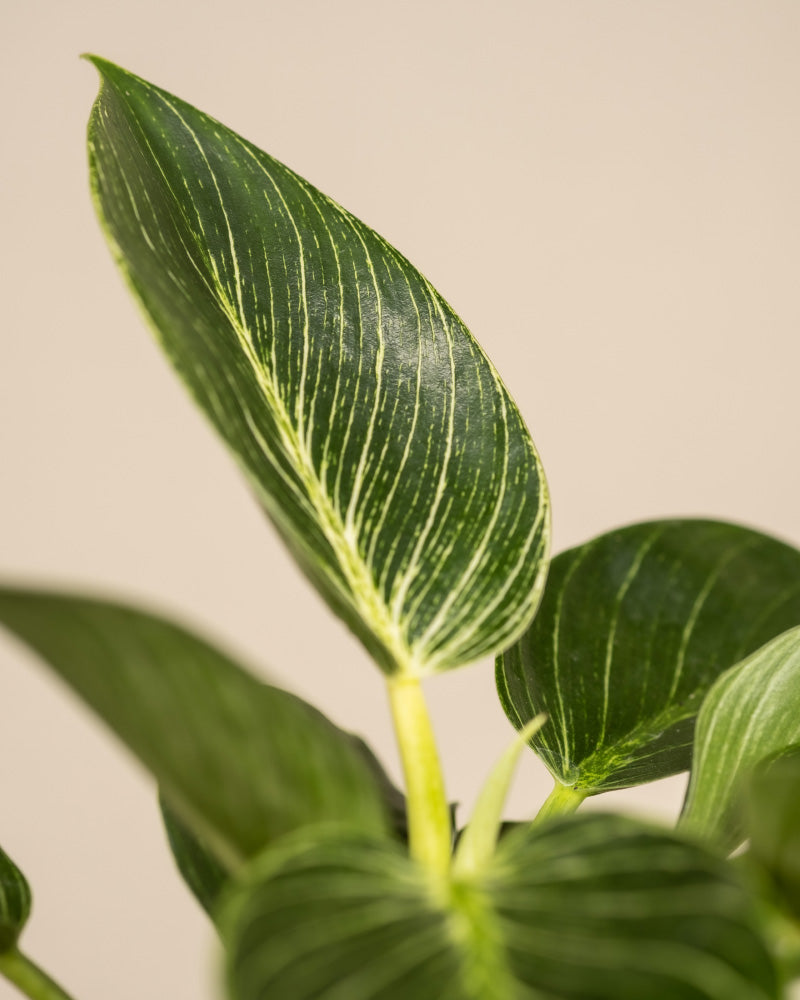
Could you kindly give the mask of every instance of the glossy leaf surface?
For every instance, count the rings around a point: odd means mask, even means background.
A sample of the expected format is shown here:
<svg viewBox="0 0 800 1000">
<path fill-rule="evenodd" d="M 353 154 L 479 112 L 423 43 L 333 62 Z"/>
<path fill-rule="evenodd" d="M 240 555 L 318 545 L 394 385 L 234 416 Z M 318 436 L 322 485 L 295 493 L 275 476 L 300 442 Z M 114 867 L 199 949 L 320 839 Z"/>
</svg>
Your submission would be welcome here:
<svg viewBox="0 0 800 1000">
<path fill-rule="evenodd" d="M 237 458 L 268 514 L 310 578 L 387 672 L 421 675 L 453 667 L 509 645 L 528 624 L 540 599 L 548 537 L 548 500 L 539 462 L 523 421 L 490 363 L 456 315 L 423 277 L 379 236 L 289 169 L 190 105 L 103 60 L 93 59 L 103 79 L 88 131 L 95 203 L 115 257 L 181 377 Z"/>
<path fill-rule="evenodd" d="M 29 916 L 31 907 L 31 894 L 29 886 L 23 874 L 7 854 L 0 848 L 0 953 L 13 949 Z"/>
<path fill-rule="evenodd" d="M 527 634 L 498 660 L 497 683 L 502 704 L 517 729 L 541 711 L 550 718 L 531 743 L 558 781 L 589 793 L 651 781 L 686 769 L 690 764 L 694 722 L 704 696 L 719 675 L 779 633 L 800 622 L 800 551 L 762 534 L 733 524 L 694 520 L 670 520 L 639 524 L 615 530 L 554 558 L 541 610 Z"/>
<path fill-rule="evenodd" d="M 233 1000 L 311 1000 L 518 1000 L 641 1000 L 646 997 L 674 1000 L 762 1000 L 778 996 L 775 971 L 756 927 L 750 903 L 728 866 L 697 846 L 623 818 L 595 816 L 573 818 L 505 839 L 492 863 L 476 878 L 437 885 L 427 882 L 421 870 L 390 845 L 361 838 L 296 839 L 270 851 L 256 863 L 249 886 L 236 896 L 222 928 L 228 944 L 230 989 Z"/>
<path fill-rule="evenodd" d="M 310 705 L 280 689 L 261 683 L 208 643 L 164 619 L 112 603 L 45 592 L 0 588 L 0 623 L 33 648 L 116 733 L 155 776 L 169 802 L 226 867 L 232 867 L 283 833 L 314 822 L 338 821 L 381 835 L 387 824 L 382 791 L 354 741 Z"/>
<path fill-rule="evenodd" d="M 799 626 L 777 637 L 721 677 L 708 693 L 698 718 L 692 773 L 681 823 L 685 828 L 717 840 L 732 849 L 745 838 L 740 809 L 745 783 L 760 763 L 800 743 L 800 630 Z"/>
</svg>

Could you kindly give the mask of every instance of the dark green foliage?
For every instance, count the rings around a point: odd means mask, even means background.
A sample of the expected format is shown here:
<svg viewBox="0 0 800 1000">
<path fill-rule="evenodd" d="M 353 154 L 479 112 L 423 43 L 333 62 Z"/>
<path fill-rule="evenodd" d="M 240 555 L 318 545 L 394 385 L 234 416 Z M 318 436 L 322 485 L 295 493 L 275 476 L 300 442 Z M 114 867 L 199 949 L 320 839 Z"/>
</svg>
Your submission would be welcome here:
<svg viewBox="0 0 800 1000">
<path fill-rule="evenodd" d="M 778 634 L 800 622 L 800 551 L 767 536 L 732 524 L 711 521 L 673 520 L 638 524 L 613 531 L 556 557 L 552 562 L 543 603 L 536 620 L 521 640 L 497 660 L 497 682 L 502 704 L 517 729 L 541 711 L 551 719 L 535 736 L 531 744 L 559 781 L 590 793 L 658 779 L 690 767 L 694 722 L 707 691 L 723 672 Z"/>
<path fill-rule="evenodd" d="M 31 907 L 31 893 L 27 881 L 22 873 L 7 854 L 0 848 L 0 953 L 13 948 L 28 918 Z"/>
</svg>

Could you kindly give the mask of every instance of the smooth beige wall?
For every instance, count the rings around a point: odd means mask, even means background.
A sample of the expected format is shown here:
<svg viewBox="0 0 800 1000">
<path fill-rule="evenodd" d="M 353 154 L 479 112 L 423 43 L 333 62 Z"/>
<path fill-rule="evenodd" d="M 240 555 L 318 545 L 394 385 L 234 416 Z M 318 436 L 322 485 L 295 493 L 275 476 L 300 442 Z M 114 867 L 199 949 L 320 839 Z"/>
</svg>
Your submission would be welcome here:
<svg viewBox="0 0 800 1000">
<path fill-rule="evenodd" d="M 800 5 L 794 0 L 494 0 L 490 2 L 198 0 L 0 0 L 2 127 L 2 331 L 0 337 L 0 571 L 4 577 L 86 587 L 150 602 L 196 622 L 372 742 L 397 773 L 380 676 L 294 569 L 218 444 L 164 363 L 113 268 L 89 204 L 83 141 L 97 74 L 76 56 L 86 50 L 102 54 L 207 110 L 292 166 L 384 234 L 417 264 L 459 311 L 504 375 L 541 449 L 553 493 L 557 550 L 624 522 L 671 514 L 709 515 L 746 522 L 800 544 L 798 265 L 800 258 Z M 0 644 L 0 841 L 29 873 L 37 898 L 26 946 L 82 1000 L 207 1000 L 216 995 L 214 936 L 173 874 L 147 777 L 19 646 Z M 468 807 L 485 770 L 513 733 L 494 699 L 491 664 L 485 663 L 429 685 L 452 795 Z M 674 816 L 684 787 L 679 779 L 618 797 L 622 807 Z M 513 812 L 522 816 L 541 803 L 550 782 L 531 756 L 514 791 Z"/>
</svg>

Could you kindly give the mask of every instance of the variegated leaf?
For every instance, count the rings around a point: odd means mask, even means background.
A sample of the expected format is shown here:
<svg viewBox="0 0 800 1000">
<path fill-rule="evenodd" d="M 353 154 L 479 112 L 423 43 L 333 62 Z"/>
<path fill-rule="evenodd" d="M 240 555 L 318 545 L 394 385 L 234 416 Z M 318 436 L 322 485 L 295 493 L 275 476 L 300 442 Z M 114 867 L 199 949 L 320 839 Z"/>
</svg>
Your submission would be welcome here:
<svg viewBox="0 0 800 1000">
<path fill-rule="evenodd" d="M 312 581 L 388 672 L 420 676 L 456 666 L 507 646 L 526 628 L 540 599 L 548 541 L 548 500 L 540 464 L 522 419 L 490 363 L 456 315 L 423 277 L 377 234 L 276 160 L 188 104 L 101 59 L 93 58 L 103 81 L 88 127 L 92 182 L 97 210 L 117 261 L 183 380 L 237 458 L 268 514 Z"/>
<path fill-rule="evenodd" d="M 585 794 L 654 780 L 686 769 L 690 764 L 694 722 L 704 696 L 720 674 L 771 638 L 800 622 L 800 552 L 773 538 L 734 524 L 697 520 L 666 520 L 633 525 L 606 534 L 554 558 L 542 607 L 531 629 L 497 661 L 497 685 L 503 706 L 517 729 L 541 711 L 550 718 L 531 743 L 558 781 Z"/>
<path fill-rule="evenodd" d="M 776 972 L 758 928 L 755 908 L 728 865 L 693 843 L 624 818 L 594 815 L 570 818 L 508 835 L 491 861 L 470 877 L 436 883 L 390 843 L 350 837 L 291 837 L 259 858 L 243 887 L 237 891 L 221 924 L 227 948 L 231 1000 L 511 1000 L 776 1000 L 779 994 Z"/>
<path fill-rule="evenodd" d="M 745 838 L 745 829 L 742 821 L 741 802 L 745 784 L 760 763 L 800 743 L 800 626 L 775 638 L 720 677 L 708 693 L 698 716 L 691 778 L 681 822 L 682 827 L 715 840 L 732 849 Z"/>
</svg>

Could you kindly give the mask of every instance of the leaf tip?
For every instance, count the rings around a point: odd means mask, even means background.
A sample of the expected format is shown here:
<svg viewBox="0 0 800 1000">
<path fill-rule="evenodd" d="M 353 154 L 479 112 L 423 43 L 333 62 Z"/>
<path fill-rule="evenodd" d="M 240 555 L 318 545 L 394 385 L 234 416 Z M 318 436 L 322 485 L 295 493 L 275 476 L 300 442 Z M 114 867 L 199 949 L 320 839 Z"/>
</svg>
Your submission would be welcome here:
<svg viewBox="0 0 800 1000">
<path fill-rule="evenodd" d="M 84 52 L 80 54 L 79 58 L 92 64 L 102 76 L 104 73 L 105 67 L 111 65 L 108 61 L 101 57 L 89 52 Z"/>
<path fill-rule="evenodd" d="M 102 82 L 120 86 L 125 82 L 129 83 L 138 79 L 135 75 L 124 69 L 118 65 L 102 57 L 89 52 L 85 52 L 80 54 L 80 58 L 92 64 L 98 72 Z"/>
</svg>

